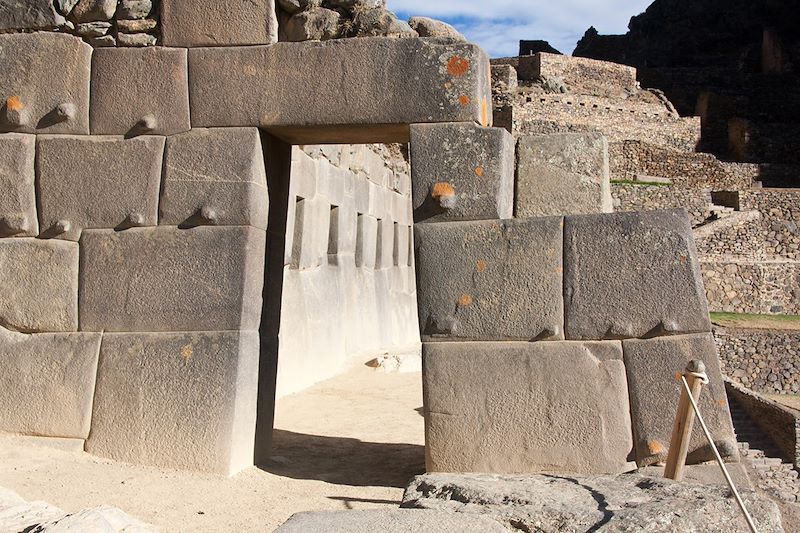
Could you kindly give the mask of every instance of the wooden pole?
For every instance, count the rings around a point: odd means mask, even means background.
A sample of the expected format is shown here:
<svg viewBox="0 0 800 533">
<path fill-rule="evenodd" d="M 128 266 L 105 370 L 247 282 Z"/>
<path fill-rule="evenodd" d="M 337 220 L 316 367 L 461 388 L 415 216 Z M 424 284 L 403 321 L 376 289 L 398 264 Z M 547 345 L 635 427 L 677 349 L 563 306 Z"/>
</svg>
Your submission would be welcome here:
<svg viewBox="0 0 800 533">
<path fill-rule="evenodd" d="M 695 418 L 695 414 L 685 389 L 681 386 L 681 394 L 670 443 L 664 477 L 678 481 L 683 480 L 684 469 Z M 688 363 L 683 376 L 687 381 L 692 396 L 695 402 L 699 401 L 702 386 L 708 382 L 705 372 L 706 368 L 703 362 L 698 360 L 693 360 Z M 678 374 L 678 381 L 681 382 L 681 378 Z"/>
</svg>

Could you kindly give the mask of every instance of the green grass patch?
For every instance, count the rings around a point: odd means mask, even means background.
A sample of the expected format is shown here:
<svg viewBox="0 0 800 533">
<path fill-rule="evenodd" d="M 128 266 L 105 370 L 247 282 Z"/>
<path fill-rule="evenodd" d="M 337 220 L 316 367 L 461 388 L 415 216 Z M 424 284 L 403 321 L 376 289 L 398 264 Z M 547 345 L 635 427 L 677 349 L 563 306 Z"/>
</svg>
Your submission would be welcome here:
<svg viewBox="0 0 800 533">
<path fill-rule="evenodd" d="M 796 315 L 773 315 L 719 312 L 710 312 L 711 321 L 718 326 L 729 327 L 767 329 L 771 328 L 778 329 L 800 329 L 800 316 Z"/>
<path fill-rule="evenodd" d="M 670 183 L 650 182 L 644 181 L 622 180 L 611 180 L 610 183 L 612 184 L 623 185 L 646 186 L 654 186 L 669 187 L 673 185 Z"/>
</svg>

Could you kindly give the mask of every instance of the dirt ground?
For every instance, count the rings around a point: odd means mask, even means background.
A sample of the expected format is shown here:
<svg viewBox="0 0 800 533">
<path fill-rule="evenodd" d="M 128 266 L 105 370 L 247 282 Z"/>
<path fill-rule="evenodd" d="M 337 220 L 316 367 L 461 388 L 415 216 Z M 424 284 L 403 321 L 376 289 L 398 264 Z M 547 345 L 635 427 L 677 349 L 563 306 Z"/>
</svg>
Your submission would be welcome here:
<svg viewBox="0 0 800 533">
<path fill-rule="evenodd" d="M 384 374 L 360 365 L 345 374 L 277 402 L 273 461 L 262 469 L 252 468 L 230 479 L 121 464 L 83 454 L 24 445 L 13 439 L 0 439 L 0 485 L 16 491 L 27 500 L 43 500 L 70 512 L 103 504 L 116 506 L 135 517 L 171 532 L 224 531 L 238 530 L 271 531 L 298 511 L 372 508 L 398 505 L 406 483 L 411 477 L 424 471 L 424 442 L 420 373 Z"/>
</svg>

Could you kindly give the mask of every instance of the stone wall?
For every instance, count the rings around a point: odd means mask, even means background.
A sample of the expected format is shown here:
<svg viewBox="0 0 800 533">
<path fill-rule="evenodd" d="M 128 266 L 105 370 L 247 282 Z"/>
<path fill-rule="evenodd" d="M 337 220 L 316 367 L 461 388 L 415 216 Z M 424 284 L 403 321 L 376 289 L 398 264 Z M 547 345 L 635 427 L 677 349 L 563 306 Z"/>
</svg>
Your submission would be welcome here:
<svg viewBox="0 0 800 533">
<path fill-rule="evenodd" d="M 763 314 L 800 314 L 800 262 L 784 260 L 756 260 L 739 257 L 713 256 L 701 256 L 701 265 L 710 309 L 714 311 Z"/>
<path fill-rule="evenodd" d="M 281 322 L 281 342 L 278 360 L 277 397 L 299 391 L 314 383 L 341 373 L 348 363 L 363 362 L 380 355 L 419 355 L 420 347 L 416 305 L 416 283 L 414 274 L 410 174 L 408 163 L 397 154 L 397 147 L 374 146 L 356 145 L 299 146 L 293 148 Z"/>
<path fill-rule="evenodd" d="M 677 184 L 695 188 L 713 188 L 719 190 L 745 190 L 751 188 L 759 173 L 758 166 L 722 162 L 712 155 L 698 152 L 677 150 L 638 140 L 626 140 L 611 143 L 610 148 L 613 180 L 633 180 L 637 175 L 654 176 L 668 178 Z"/>
<path fill-rule="evenodd" d="M 800 394 L 800 332 L 787 330 L 768 330 L 721 328 L 715 328 L 714 332 L 715 340 L 719 349 L 723 372 L 734 382 L 760 393 L 767 394 Z"/>
<path fill-rule="evenodd" d="M 570 92 L 609 97 L 626 96 L 639 92 L 639 87 L 636 77 L 636 69 L 620 64 L 542 52 L 531 55 L 524 55 L 519 58 L 518 67 L 520 78 L 525 80 L 546 79 L 558 79 L 567 86 Z"/>
<path fill-rule="evenodd" d="M 0 33 L 39 31 L 51 31 L 72 34 L 82 38 L 88 43 L 96 47 L 118 46 L 129 47 L 152 46 L 158 42 L 159 27 L 159 0 L 27 0 L 24 10 L 19 2 L 4 0 L 0 5 Z"/>
<path fill-rule="evenodd" d="M 0 432 L 74 439 L 90 453 L 132 463 L 232 474 L 268 456 L 275 394 L 275 367 L 283 356 L 281 383 L 284 391 L 326 377 L 351 352 L 363 357 L 416 349 L 409 168 L 386 167 L 381 157 L 359 148 L 319 150 L 337 161 L 313 158 L 289 145 L 308 143 L 408 142 L 411 124 L 447 120 L 490 123 L 489 58 L 474 45 L 449 40 L 363 38 L 327 43 L 277 43 L 262 13 L 274 13 L 272 2 L 189 2 L 163 0 L 160 21 L 164 46 L 137 48 L 93 48 L 76 36 L 48 31 L 0 34 L 0 188 L 0 265 L 6 274 L 0 281 Z M 301 378 L 293 354 L 306 354 Z M 0 22 L 19 14 L 0 9 Z M 309 72 L 323 79 L 308 84 Z M 342 311 L 352 312 L 343 327 Z"/>
<path fill-rule="evenodd" d="M 800 413 L 762 396 L 734 382 L 726 380 L 725 385 L 728 396 L 748 413 L 749 417 L 759 426 L 780 449 L 786 459 L 793 463 L 796 468 L 800 468 Z"/>
<path fill-rule="evenodd" d="M 704 223 L 712 214 L 712 206 L 711 191 L 707 189 L 698 189 L 673 185 L 655 185 L 624 183 L 611 183 L 615 211 L 641 211 L 676 208 L 683 208 L 687 210 L 693 227 Z"/>
</svg>

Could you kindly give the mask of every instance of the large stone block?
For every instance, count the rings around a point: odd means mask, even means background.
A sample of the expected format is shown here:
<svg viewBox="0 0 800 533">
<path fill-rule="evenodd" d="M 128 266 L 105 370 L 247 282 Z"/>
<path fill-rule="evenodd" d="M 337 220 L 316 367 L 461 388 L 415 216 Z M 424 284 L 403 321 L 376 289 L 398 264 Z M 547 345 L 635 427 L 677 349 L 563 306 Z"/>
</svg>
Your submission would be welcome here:
<svg viewBox="0 0 800 533">
<path fill-rule="evenodd" d="M 415 222 L 493 219 L 506 219 L 513 217 L 514 179 L 514 139 L 506 130 L 498 128 L 484 128 L 468 123 L 454 124 L 418 124 L 411 127 L 412 182 L 414 217 Z"/>
<path fill-rule="evenodd" d="M 38 141 L 37 164 L 41 230 L 42 236 L 79 240 L 82 230 L 157 226 L 159 190 L 161 179 L 165 137 L 144 136 L 133 139 L 108 136 L 39 136 Z"/>
<path fill-rule="evenodd" d="M 95 50 L 92 61 L 91 120 L 91 130 L 93 134 L 127 135 L 148 134 L 158 134 L 169 135 L 190 130 L 187 50 L 177 48 L 147 47 L 143 48 L 102 48 Z M 215 93 L 223 100 L 229 97 L 221 93 Z"/>
<path fill-rule="evenodd" d="M 426 458 L 428 471 L 510 473 L 558 472 L 566 473 L 618 473 L 632 469 L 628 459 L 633 447 L 628 403 L 628 395 L 621 345 L 618 341 L 580 343 L 563 341 L 532 343 L 443 342 L 423 344 L 423 378 L 426 425 Z"/>
<path fill-rule="evenodd" d="M 0 35 L 0 73 L 0 95 L 2 99 L 0 113 L 0 133 L 6 131 L 89 134 L 89 97 L 92 48 L 78 38 L 62 34 L 46 33 Z"/>
<path fill-rule="evenodd" d="M 415 226 L 416 259 L 419 283 L 418 288 L 419 319 L 423 339 L 438 338 L 469 340 L 563 340 L 562 263 L 562 218 L 552 217 L 521 221 L 517 220 L 423 224 Z"/>
<path fill-rule="evenodd" d="M 218 228 L 204 227 L 182 230 L 172 227 L 162 227 L 151 229 L 133 229 L 123 232 L 108 230 L 87 230 L 81 239 L 80 304 L 80 330 L 118 332 L 163 331 L 258 330 L 261 312 L 265 248 L 265 232 L 251 227 L 230 226 Z"/>
<path fill-rule="evenodd" d="M 610 186 L 608 144 L 604 136 L 592 133 L 578 134 L 567 133 L 550 135 L 521 137 L 518 144 L 515 207 L 516 216 L 521 218 L 554 215 L 605 213 L 614 212 Z"/>
<path fill-rule="evenodd" d="M 267 228 L 268 208 L 268 197 L 264 159 L 259 132 L 254 128 L 226 128 L 222 129 L 198 129 L 168 138 L 165 160 L 163 189 L 160 204 L 160 224 L 169 225 L 189 224 L 230 225 L 248 225 L 263 229 Z"/>
<path fill-rule="evenodd" d="M 85 439 L 89 433 L 101 334 L 70 333 L 28 335 L 9 331 L 0 326 L 0 364 L 3 370 L 0 374 L 0 431 L 25 435 Z"/>
<path fill-rule="evenodd" d="M 36 236 L 38 232 L 38 225 L 34 182 L 35 178 L 34 164 L 35 160 L 35 136 L 31 135 L 11 134 L 2 134 L 0 138 L 0 191 L 4 191 L 0 198 L 0 238 L 12 236 Z"/>
<path fill-rule="evenodd" d="M 587 339 L 636 338 L 665 334 L 692 333 L 710 331 L 708 309 L 688 215 L 681 209 L 674 210 L 565 217 L 564 234 L 564 289 L 566 333 L 568 339 Z"/>
<path fill-rule="evenodd" d="M 59 28 L 66 22 L 64 18 L 55 8 L 55 3 L 51 0 L 0 0 L 0 32 L 6 32 L 10 30 L 42 30 Z"/>
<path fill-rule="evenodd" d="M 215 0 L 202 0 L 190 2 L 183 0 L 161 0 L 161 25 L 162 41 L 165 46 L 184 47 L 215 46 L 229 46 L 271 44 L 277 42 L 278 24 L 274 0 L 229 0 L 222 2 Z"/>
<path fill-rule="evenodd" d="M 78 330 L 78 244 L 59 241 L 47 241 L 25 238 L 0 240 L 0 296 L 0 326 L 20 332 L 69 332 Z"/>
<path fill-rule="evenodd" d="M 89 453 L 127 462 L 231 475 L 253 464 L 259 352 L 259 340 L 257 331 L 232 332 L 104 334 L 101 350 L 91 434 L 85 445 Z"/>
<path fill-rule="evenodd" d="M 691 359 L 704 361 L 710 383 L 703 388 L 699 405 L 703 417 L 723 458 L 738 458 L 737 446 L 715 344 L 712 334 L 708 333 L 640 340 L 627 340 L 623 342 L 624 356 L 631 400 L 631 414 L 633 422 L 637 461 L 640 466 L 645 466 L 666 460 L 674 421 L 682 386 L 676 375 L 682 373 Z M 687 462 L 694 463 L 713 460 L 714 456 L 700 428 L 696 427 L 692 434 Z"/>
<path fill-rule="evenodd" d="M 385 533 L 407 533 L 411 532 L 444 533 L 503 533 L 509 531 L 494 520 L 475 515 L 437 511 L 402 509 L 371 509 L 365 510 L 330 511 L 324 512 L 303 512 L 292 515 L 275 533 L 307 533 L 313 531 L 364 533 L 380 532 Z"/>
<path fill-rule="evenodd" d="M 194 127 L 245 126 L 263 127 L 293 144 L 329 143 L 408 142 L 409 124 L 432 122 L 478 122 L 484 125 L 491 124 L 491 100 L 488 57 L 478 46 L 445 40 L 406 38 L 400 39 L 360 38 L 320 42 L 280 43 L 270 46 L 199 48 L 190 50 L 190 86 Z M 237 105 L 228 104 L 234 96 Z M 310 84 L 310 75 L 316 79 Z"/>
</svg>

